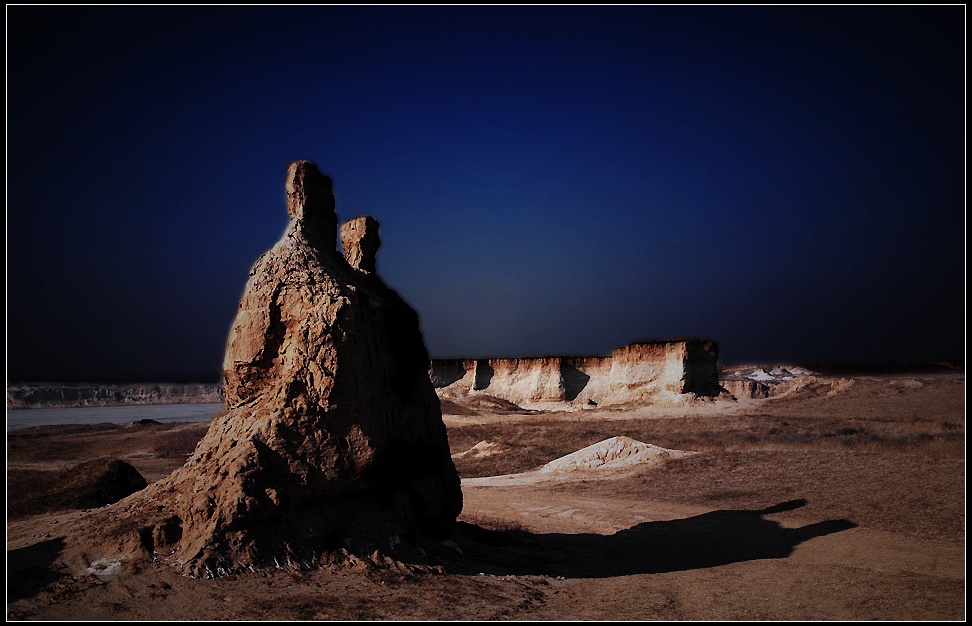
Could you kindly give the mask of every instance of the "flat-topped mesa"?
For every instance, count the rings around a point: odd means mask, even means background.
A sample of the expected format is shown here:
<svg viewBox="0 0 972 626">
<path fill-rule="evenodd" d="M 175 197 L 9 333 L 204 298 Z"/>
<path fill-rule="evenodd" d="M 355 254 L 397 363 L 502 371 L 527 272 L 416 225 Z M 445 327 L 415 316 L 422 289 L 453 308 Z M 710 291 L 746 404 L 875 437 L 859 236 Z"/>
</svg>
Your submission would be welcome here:
<svg viewBox="0 0 972 626">
<path fill-rule="evenodd" d="M 234 571 L 293 563 L 307 568 L 330 560 L 341 550 L 370 554 L 377 550 L 400 559 L 422 559 L 421 536 L 441 536 L 453 527 L 463 504 L 459 478 L 452 460 L 439 403 L 427 372 L 429 360 L 415 311 L 377 277 L 352 268 L 336 250 L 336 218 L 330 180 L 308 161 L 299 161 L 289 166 L 286 185 L 288 210 L 293 220 L 282 238 L 254 264 L 228 338 L 223 367 L 227 413 L 217 417 L 182 469 L 121 502 L 91 524 L 92 532 L 113 538 L 132 537 L 131 524 L 113 520 L 137 519 L 139 528 L 132 549 L 140 549 L 192 576 L 217 576 Z M 358 232 L 362 262 L 377 245 L 377 222 L 364 218 Z"/>
<path fill-rule="evenodd" d="M 553 357 L 501 359 L 433 360 L 430 365 L 430 377 L 440 396 L 445 397 L 485 394 L 508 400 L 527 408 L 543 408 L 547 405 L 566 402 L 584 406 L 620 404 L 629 402 L 680 403 L 693 396 L 716 396 L 721 392 L 716 365 L 718 351 L 716 342 L 700 339 L 669 340 L 637 342 L 614 350 L 609 357 Z"/>
<path fill-rule="evenodd" d="M 610 376 L 613 386 L 618 390 L 632 391 L 646 386 L 652 391 L 667 391 L 678 394 L 718 395 L 720 389 L 716 364 L 718 356 L 718 347 L 714 341 L 699 339 L 639 341 L 612 351 Z"/>
<path fill-rule="evenodd" d="M 340 232 L 345 258 L 353 268 L 372 274 L 376 273 L 376 256 L 381 244 L 379 232 L 379 222 L 371 216 L 360 216 L 347 221 L 341 225 Z"/>
</svg>

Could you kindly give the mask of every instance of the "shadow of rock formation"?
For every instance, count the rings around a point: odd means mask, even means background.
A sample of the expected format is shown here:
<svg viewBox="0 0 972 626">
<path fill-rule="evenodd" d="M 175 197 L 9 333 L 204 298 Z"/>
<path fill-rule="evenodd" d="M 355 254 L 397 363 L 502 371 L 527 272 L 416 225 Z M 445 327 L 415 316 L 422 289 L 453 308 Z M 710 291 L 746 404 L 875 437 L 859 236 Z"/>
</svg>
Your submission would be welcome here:
<svg viewBox="0 0 972 626">
<path fill-rule="evenodd" d="M 592 377 L 570 364 L 565 363 L 562 365 L 561 372 L 564 389 L 564 399 L 567 401 L 574 401 L 587 385 Z"/>
<path fill-rule="evenodd" d="M 465 365 L 461 359 L 441 359 L 430 362 L 430 377 L 434 387 L 439 388 L 448 386 L 462 379 L 466 373 Z"/>
<path fill-rule="evenodd" d="M 589 534 L 536 534 L 519 530 L 492 531 L 463 522 L 459 531 L 465 561 L 459 566 L 462 571 L 500 575 L 538 575 L 569 578 L 597 578 L 678 571 L 706 568 L 751 560 L 788 558 L 798 544 L 810 539 L 854 528 L 857 524 L 845 519 L 829 520 L 797 528 L 785 528 L 775 521 L 764 519 L 764 515 L 795 509 L 804 505 L 806 500 L 796 500 L 759 510 L 719 510 L 683 519 L 642 523 L 611 535 Z"/>
<path fill-rule="evenodd" d="M 55 560 L 59 557 L 65 546 L 65 541 L 61 536 L 7 552 L 7 598 L 8 602 L 31 597 L 62 576 L 54 566 Z"/>
<path fill-rule="evenodd" d="M 476 362 L 475 379 L 473 389 L 476 390 L 483 390 L 490 386 L 490 384 L 494 375 L 494 370 L 487 360 L 480 360 Z"/>
</svg>

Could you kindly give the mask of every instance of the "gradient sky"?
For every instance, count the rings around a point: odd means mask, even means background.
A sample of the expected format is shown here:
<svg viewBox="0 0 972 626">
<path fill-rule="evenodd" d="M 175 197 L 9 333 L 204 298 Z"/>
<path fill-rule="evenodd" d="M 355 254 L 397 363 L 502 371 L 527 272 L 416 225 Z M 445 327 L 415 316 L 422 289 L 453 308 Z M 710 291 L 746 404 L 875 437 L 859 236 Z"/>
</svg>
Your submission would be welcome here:
<svg viewBox="0 0 972 626">
<path fill-rule="evenodd" d="M 314 160 L 334 181 L 340 220 L 368 213 L 382 222 L 378 272 L 419 312 L 432 356 L 524 356 L 546 354 L 602 354 L 637 339 L 700 335 L 720 342 L 722 363 L 963 359 L 965 340 L 965 7 L 218 7 L 7 7 L 7 380 L 217 380 L 227 334 L 252 262 L 279 239 L 287 223 L 283 186 L 286 165 L 299 157 Z"/>
</svg>

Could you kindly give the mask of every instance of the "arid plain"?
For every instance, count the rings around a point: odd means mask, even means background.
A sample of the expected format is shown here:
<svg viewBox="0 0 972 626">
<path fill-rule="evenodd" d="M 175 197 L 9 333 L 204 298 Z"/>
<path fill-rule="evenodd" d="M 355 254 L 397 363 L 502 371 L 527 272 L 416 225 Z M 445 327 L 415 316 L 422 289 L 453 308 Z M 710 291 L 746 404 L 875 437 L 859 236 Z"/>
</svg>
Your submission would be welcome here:
<svg viewBox="0 0 972 626">
<path fill-rule="evenodd" d="M 413 565 L 381 557 L 336 559 L 333 565 L 307 571 L 285 567 L 231 575 L 213 580 L 188 578 L 151 559 L 124 561 L 111 571 L 81 572 L 71 565 L 84 558 L 58 529 L 81 522 L 92 510 L 50 510 L 57 502 L 36 500 L 58 472 L 87 460 L 110 456 L 130 462 L 151 484 L 182 465 L 208 427 L 208 423 L 50 426 L 8 431 L 7 619 L 476 619 L 761 619 L 965 619 L 965 371 L 928 366 L 910 371 L 848 371 L 809 376 L 770 398 L 701 399 L 674 406 L 625 405 L 569 411 L 529 411 L 485 395 L 443 400 L 443 411 L 451 450 L 461 477 L 464 503 L 458 530 L 434 557 L 438 565 Z M 548 462 L 614 436 L 696 454 L 654 462 L 615 463 L 537 473 Z"/>
</svg>

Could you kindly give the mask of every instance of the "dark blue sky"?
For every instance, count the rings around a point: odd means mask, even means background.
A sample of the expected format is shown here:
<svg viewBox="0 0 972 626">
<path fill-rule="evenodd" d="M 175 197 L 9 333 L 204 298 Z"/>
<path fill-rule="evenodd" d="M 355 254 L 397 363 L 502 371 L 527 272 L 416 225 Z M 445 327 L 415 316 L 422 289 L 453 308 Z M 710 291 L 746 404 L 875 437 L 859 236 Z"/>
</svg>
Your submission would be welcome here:
<svg viewBox="0 0 972 626">
<path fill-rule="evenodd" d="M 288 222 L 282 193 L 285 168 L 292 159 L 310 158 L 334 179 L 340 220 L 369 213 L 383 224 L 378 272 L 418 310 L 432 356 L 600 354 L 639 338 L 703 336 L 720 342 L 723 362 L 963 359 L 965 315 L 964 7 L 332 7 L 88 8 L 7 6 L 7 381 L 217 379 L 227 333 L 252 262 L 278 240 Z"/>
</svg>

